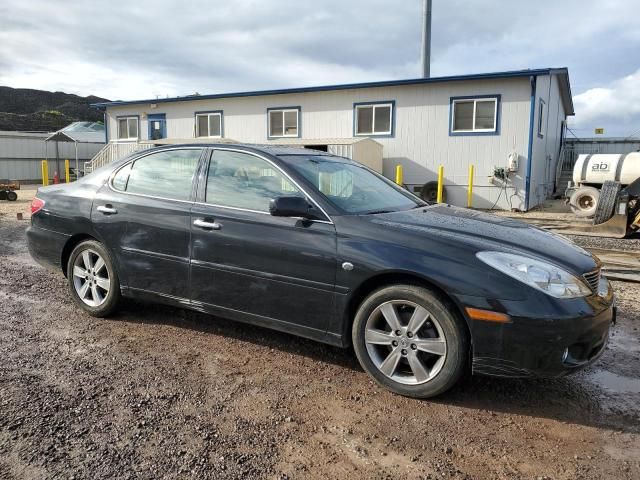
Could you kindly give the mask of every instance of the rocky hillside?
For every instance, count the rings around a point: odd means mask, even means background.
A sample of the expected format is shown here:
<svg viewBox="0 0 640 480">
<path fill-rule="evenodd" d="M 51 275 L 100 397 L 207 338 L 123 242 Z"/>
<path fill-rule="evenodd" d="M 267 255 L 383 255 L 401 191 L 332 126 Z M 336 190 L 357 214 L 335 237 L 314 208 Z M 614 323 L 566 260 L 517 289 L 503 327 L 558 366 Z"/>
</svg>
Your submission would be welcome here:
<svg viewBox="0 0 640 480">
<path fill-rule="evenodd" d="M 31 89 L 16 89 L 0 85 L 0 130 L 11 131 L 55 131 L 75 121 L 103 121 L 102 112 L 91 108 L 89 104 L 109 100 L 94 96 L 82 97 L 72 94 Z"/>
</svg>

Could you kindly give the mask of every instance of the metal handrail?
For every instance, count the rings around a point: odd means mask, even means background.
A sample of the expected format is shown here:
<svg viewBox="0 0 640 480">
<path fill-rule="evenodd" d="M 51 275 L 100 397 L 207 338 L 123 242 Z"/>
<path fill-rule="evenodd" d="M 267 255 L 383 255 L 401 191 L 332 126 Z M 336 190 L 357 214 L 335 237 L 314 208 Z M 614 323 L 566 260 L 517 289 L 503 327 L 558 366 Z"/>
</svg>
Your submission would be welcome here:
<svg viewBox="0 0 640 480">
<path fill-rule="evenodd" d="M 559 187 L 560 187 L 559 182 L 563 172 L 572 170 L 572 166 L 568 169 L 565 167 L 569 166 L 564 164 L 568 163 L 567 159 L 571 160 L 571 158 L 566 155 L 567 151 L 566 150 L 566 146 L 563 144 L 560 151 L 556 167 L 555 183 L 557 192 Z"/>
<path fill-rule="evenodd" d="M 153 144 L 132 142 L 109 142 L 88 162 L 84 163 L 84 171 L 85 175 L 103 166 L 123 158 L 135 152 L 145 150 L 153 147 Z"/>
</svg>

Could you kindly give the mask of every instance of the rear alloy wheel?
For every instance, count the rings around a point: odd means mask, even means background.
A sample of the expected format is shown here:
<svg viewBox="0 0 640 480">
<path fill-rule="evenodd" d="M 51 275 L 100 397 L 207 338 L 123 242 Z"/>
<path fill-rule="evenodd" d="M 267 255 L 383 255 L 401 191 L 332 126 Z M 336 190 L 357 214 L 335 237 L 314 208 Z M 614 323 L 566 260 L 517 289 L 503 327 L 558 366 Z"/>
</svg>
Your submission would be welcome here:
<svg viewBox="0 0 640 480">
<path fill-rule="evenodd" d="M 99 317 L 106 316 L 115 310 L 120 299 L 120 285 L 108 253 L 100 243 L 95 241 L 87 241 L 79 244 L 73 251 L 69 259 L 67 270 L 68 281 L 72 296 L 76 302 L 91 315 Z"/>
<path fill-rule="evenodd" d="M 464 371 L 468 353 L 468 337 L 466 326 L 448 303 L 429 290 L 419 287 L 407 285 L 397 285 L 384 288 L 375 292 L 364 301 L 357 313 L 352 332 L 355 351 L 363 368 L 385 387 L 397 393 L 413 397 L 426 398 L 440 394 L 453 386 Z"/>
</svg>

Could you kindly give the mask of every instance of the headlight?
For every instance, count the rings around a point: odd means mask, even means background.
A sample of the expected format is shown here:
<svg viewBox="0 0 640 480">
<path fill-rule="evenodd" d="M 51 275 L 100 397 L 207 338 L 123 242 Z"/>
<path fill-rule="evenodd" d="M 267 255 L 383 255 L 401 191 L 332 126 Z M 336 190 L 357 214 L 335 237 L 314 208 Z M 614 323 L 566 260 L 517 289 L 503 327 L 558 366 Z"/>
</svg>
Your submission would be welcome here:
<svg viewBox="0 0 640 480">
<path fill-rule="evenodd" d="M 581 279 L 554 265 L 525 256 L 499 252 L 483 251 L 476 254 L 477 258 L 492 267 L 506 274 L 551 296 L 558 298 L 571 298 L 588 296 L 592 294 L 591 290 Z"/>
</svg>

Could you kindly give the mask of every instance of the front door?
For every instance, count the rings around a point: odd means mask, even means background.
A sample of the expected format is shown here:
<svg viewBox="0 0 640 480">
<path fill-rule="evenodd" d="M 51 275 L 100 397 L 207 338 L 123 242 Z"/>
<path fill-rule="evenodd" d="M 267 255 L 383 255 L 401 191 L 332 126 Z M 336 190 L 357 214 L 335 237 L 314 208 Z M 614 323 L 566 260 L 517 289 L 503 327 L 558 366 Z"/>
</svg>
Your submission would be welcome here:
<svg viewBox="0 0 640 480">
<path fill-rule="evenodd" d="M 268 213 L 270 200 L 276 196 L 305 194 L 269 160 L 244 152 L 220 149 L 212 153 L 207 177 L 203 179 L 191 216 L 192 246 L 191 291 L 194 306 L 223 315 L 242 318 L 303 335 L 317 335 L 326 330 L 329 321 L 334 314 L 334 292 L 336 269 L 336 234 L 334 226 L 328 218 L 324 221 L 307 221 L 297 218 L 275 217 Z"/>
<path fill-rule="evenodd" d="M 156 295 L 180 303 L 188 299 L 189 256 L 190 240 L 190 210 L 193 203 L 194 179 L 203 148 L 182 148 L 151 153 L 140 157 L 117 170 L 113 178 L 98 191 L 93 203 L 91 218 L 94 228 L 114 257 L 122 285 L 134 293 Z"/>
<path fill-rule="evenodd" d="M 166 138 L 166 114 L 152 114 L 148 116 L 149 134 L 149 140 L 156 140 Z"/>
</svg>

